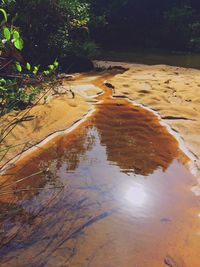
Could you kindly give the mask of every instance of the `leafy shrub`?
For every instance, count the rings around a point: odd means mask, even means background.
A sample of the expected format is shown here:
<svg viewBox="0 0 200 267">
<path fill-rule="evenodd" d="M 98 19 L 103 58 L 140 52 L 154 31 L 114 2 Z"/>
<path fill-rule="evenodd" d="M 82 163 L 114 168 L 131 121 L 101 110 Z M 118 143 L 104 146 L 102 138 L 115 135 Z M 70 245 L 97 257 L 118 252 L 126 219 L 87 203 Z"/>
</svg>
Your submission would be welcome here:
<svg viewBox="0 0 200 267">
<path fill-rule="evenodd" d="M 0 12 L 3 16 L 3 20 L 1 24 L 0 35 L 0 50 L 1 54 L 0 69 L 0 116 L 14 109 L 22 109 L 32 104 L 35 100 L 37 95 L 40 91 L 38 86 L 33 87 L 30 82 L 31 79 L 38 74 L 40 67 L 39 65 L 32 66 L 29 62 L 24 62 L 21 52 L 22 51 L 24 42 L 21 36 L 19 29 L 13 25 L 8 23 L 8 15 L 4 9 L 0 9 Z M 59 64 L 57 60 L 56 60 L 46 68 L 43 71 L 40 75 L 40 79 L 43 76 L 48 76 L 54 73 L 57 69 Z M 25 84 L 28 80 L 29 85 L 27 87 Z"/>
<path fill-rule="evenodd" d="M 0 78 L 0 110 L 1 110 L 0 114 L 1 116 L 8 112 L 9 112 L 14 109 L 23 109 L 29 105 L 30 105 L 35 101 L 36 97 L 40 91 L 40 88 L 31 86 L 27 87 L 23 86 L 19 86 L 17 79 L 8 79 Z"/>
<path fill-rule="evenodd" d="M 16 24 L 21 28 L 25 38 L 25 48 L 23 52 L 26 58 L 31 62 L 35 64 L 41 64 L 42 67 L 52 61 L 55 57 L 59 60 L 64 56 L 70 56 L 78 53 L 84 55 L 88 52 L 91 53 L 91 48 L 95 49 L 95 46 L 90 45 L 90 49 L 86 48 L 86 43 L 92 43 L 89 37 L 87 26 L 90 20 L 90 6 L 88 1 L 80 0 L 28 0 L 19 0 L 9 5 L 8 4 L 9 10 L 14 17 L 17 12 Z M 83 34 L 80 34 L 81 30 Z"/>
</svg>

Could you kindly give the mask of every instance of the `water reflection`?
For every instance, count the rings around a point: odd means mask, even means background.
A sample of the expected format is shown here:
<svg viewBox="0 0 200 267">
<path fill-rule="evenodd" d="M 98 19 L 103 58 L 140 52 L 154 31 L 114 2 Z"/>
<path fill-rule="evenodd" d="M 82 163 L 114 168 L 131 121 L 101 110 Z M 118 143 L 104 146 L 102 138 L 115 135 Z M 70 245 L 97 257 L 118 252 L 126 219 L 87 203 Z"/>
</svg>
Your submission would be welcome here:
<svg viewBox="0 0 200 267">
<path fill-rule="evenodd" d="M 121 168 L 123 172 L 128 173 L 133 172 L 133 173 L 147 176 L 159 168 L 166 170 L 171 163 L 173 159 L 177 157 L 179 152 L 177 147 L 177 143 L 172 136 L 170 136 L 164 128 L 160 126 L 156 117 L 149 112 L 138 107 L 134 107 L 124 101 L 116 100 L 118 101 L 108 101 L 102 105 L 94 118 L 94 123 L 100 135 L 101 145 L 105 146 L 107 151 L 107 159 Z"/>
<path fill-rule="evenodd" d="M 1 202 L 4 206 L 1 211 L 5 213 L 5 206 L 8 213 L 0 218 L 1 229 L 0 236 L 0 266 L 60 266 L 81 267 L 94 266 L 101 267 L 110 266 L 115 267 L 150 266 L 163 266 L 164 258 L 168 254 L 177 261 L 177 255 L 181 257 L 189 266 L 198 267 L 199 250 L 200 246 L 199 240 L 193 238 L 194 229 L 190 229 L 194 221 L 190 207 L 195 207 L 196 203 L 188 188 L 193 180 L 181 164 L 176 160 L 180 153 L 176 142 L 158 122 L 152 114 L 137 107 L 134 107 L 122 100 L 108 100 L 103 105 L 99 105 L 96 114 L 75 131 L 54 141 L 36 153 L 33 158 L 23 161 L 20 165 L 10 171 L 14 173 L 9 182 L 42 170 L 49 170 L 8 188 L 13 194 L 0 196 Z M 19 193 L 14 193 L 17 189 L 28 189 Z M 184 241 L 189 238 L 189 247 Z M 174 247 L 174 243 L 180 246 Z"/>
<path fill-rule="evenodd" d="M 127 192 L 125 194 L 125 200 L 129 202 L 133 207 L 140 207 L 146 204 L 144 203 L 148 201 L 148 196 L 144 189 L 143 189 L 141 185 L 139 186 L 137 188 L 137 186 L 130 188 L 128 188 Z"/>
</svg>

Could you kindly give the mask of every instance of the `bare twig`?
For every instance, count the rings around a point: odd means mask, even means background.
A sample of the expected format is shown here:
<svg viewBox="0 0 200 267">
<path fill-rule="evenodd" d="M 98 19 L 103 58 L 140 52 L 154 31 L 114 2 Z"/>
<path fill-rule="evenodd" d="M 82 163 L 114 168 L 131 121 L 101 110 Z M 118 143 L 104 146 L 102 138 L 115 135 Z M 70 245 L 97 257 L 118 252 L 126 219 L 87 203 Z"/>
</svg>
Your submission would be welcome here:
<svg viewBox="0 0 200 267">
<path fill-rule="evenodd" d="M 1 186 L 0 190 L 2 190 L 3 187 L 4 189 L 10 187 L 19 183 L 23 181 L 33 177 L 37 175 L 41 174 L 45 172 L 45 170 L 41 171 L 40 171 L 25 177 L 18 180 L 12 183 L 2 186 Z"/>
<path fill-rule="evenodd" d="M 5 68 L 15 60 L 13 59 L 12 59 L 9 61 L 4 65 L 0 68 L 0 71 L 4 69 Z"/>
</svg>

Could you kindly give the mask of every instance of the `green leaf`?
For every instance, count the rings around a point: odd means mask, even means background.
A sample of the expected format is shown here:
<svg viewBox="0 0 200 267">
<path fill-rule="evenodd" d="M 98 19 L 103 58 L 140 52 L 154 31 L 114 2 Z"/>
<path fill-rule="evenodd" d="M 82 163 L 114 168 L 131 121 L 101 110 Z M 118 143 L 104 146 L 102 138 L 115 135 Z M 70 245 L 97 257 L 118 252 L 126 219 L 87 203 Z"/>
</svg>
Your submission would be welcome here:
<svg viewBox="0 0 200 267">
<path fill-rule="evenodd" d="M 11 38 L 11 34 L 9 28 L 5 27 L 3 30 L 3 33 L 6 40 L 9 41 Z"/>
<path fill-rule="evenodd" d="M 29 70 L 31 70 L 31 66 L 30 63 L 27 62 L 26 65 L 27 70 L 31 71 Z"/>
<path fill-rule="evenodd" d="M 54 65 L 49 65 L 49 69 L 52 70 L 54 70 Z"/>
<path fill-rule="evenodd" d="M 36 75 L 38 73 L 39 67 L 40 66 L 34 66 L 33 74 Z"/>
<path fill-rule="evenodd" d="M 0 84 L 2 85 L 6 85 L 6 80 L 3 78 L 0 79 Z"/>
<path fill-rule="evenodd" d="M 56 60 L 55 59 L 54 63 L 53 63 L 55 68 L 57 68 L 59 65 L 58 61 Z"/>
<path fill-rule="evenodd" d="M 20 63 L 18 62 L 16 62 L 15 66 L 16 64 L 16 68 L 18 72 L 22 72 L 22 67 Z"/>
<path fill-rule="evenodd" d="M 0 85 L 0 90 L 4 91 L 8 91 L 7 90 L 5 87 L 1 86 Z"/>
<path fill-rule="evenodd" d="M 14 40 L 14 44 L 15 48 L 19 49 L 17 50 L 22 50 L 23 48 L 23 41 L 21 38 L 19 39 Z"/>
<path fill-rule="evenodd" d="M 13 34 L 13 38 L 16 40 L 20 39 L 20 35 L 18 31 L 16 30 L 14 30 Z"/>
<path fill-rule="evenodd" d="M 46 76 L 50 74 L 50 71 L 46 70 L 45 72 L 44 70 L 44 73 Z"/>
<path fill-rule="evenodd" d="M 8 18 L 7 20 L 7 14 L 5 10 L 1 8 L 0 11 L 2 14 L 3 12 L 4 19 L 7 23 Z"/>
</svg>

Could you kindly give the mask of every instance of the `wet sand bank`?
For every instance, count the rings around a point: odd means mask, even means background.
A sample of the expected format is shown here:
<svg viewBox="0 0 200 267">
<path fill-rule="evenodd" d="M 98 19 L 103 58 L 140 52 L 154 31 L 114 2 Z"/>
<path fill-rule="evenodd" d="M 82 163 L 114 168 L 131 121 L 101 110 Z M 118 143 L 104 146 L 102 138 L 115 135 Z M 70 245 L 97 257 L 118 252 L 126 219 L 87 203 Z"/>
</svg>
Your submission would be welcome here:
<svg viewBox="0 0 200 267">
<path fill-rule="evenodd" d="M 101 89 L 93 84 L 93 81 L 99 78 L 98 73 L 91 73 L 86 75 L 76 75 L 74 80 L 70 81 L 63 79 L 63 84 L 57 88 L 58 93 L 50 92 L 46 103 L 43 101 L 32 108 L 19 112 L 12 112 L 0 118 L 0 122 L 1 138 L 4 138 L 0 145 L 0 168 L 4 166 L 8 162 L 25 151 L 36 145 L 54 133 L 66 130 L 83 118 L 94 109 L 93 105 L 93 98 L 98 94 L 103 93 Z M 69 89 L 75 94 L 74 99 Z M 17 120 L 18 118 L 18 123 L 12 123 Z"/>
<path fill-rule="evenodd" d="M 127 71 L 114 77 L 109 81 L 114 87 L 114 96 L 124 96 L 137 103 L 144 105 L 157 113 L 166 124 L 170 126 L 180 137 L 188 150 L 192 155 L 192 159 L 195 166 L 194 173 L 197 177 L 200 177 L 200 97 L 200 70 L 162 65 L 157 65 L 153 66 L 138 64 L 133 64 L 129 63 L 97 61 L 95 65 L 103 67 L 121 66 L 128 69 Z M 198 194 L 200 194 L 199 187 L 194 187 L 193 190 Z"/>
</svg>

